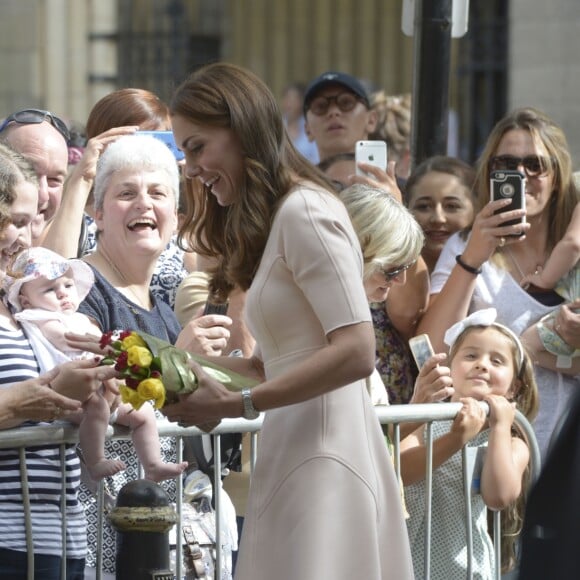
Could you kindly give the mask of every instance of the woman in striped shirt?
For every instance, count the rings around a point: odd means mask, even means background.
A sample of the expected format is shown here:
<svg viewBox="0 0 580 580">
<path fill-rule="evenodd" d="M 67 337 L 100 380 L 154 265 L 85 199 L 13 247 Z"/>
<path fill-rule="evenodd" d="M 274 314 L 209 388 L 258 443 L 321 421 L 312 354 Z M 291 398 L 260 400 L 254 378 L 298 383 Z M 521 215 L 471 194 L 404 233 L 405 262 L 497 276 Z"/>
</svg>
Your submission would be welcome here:
<svg viewBox="0 0 580 580">
<path fill-rule="evenodd" d="M 25 448 L 25 462 L 21 463 L 18 449 L 0 449 L 0 578 L 27 579 L 28 553 L 34 553 L 34 577 L 46 580 L 61 579 L 62 553 L 66 547 L 67 580 L 82 579 L 86 546 L 86 524 L 82 507 L 77 500 L 77 491 L 80 479 L 80 466 L 74 445 L 66 445 L 62 453 L 58 444 Z M 39 426 L 56 419 L 65 411 L 76 411 L 83 401 L 114 373 L 113 369 L 98 366 L 91 360 L 72 362 L 40 378 L 38 364 L 27 338 L 4 303 L 0 301 L 0 428 L 5 429 L 20 426 Z M 33 171 L 27 161 L 5 145 L 0 144 L 0 273 L 5 271 L 12 256 L 31 243 L 31 223 L 37 214 L 38 184 Z M 61 478 L 63 467 L 66 474 L 65 494 L 66 528 L 66 546 L 62 545 Z M 28 544 L 25 511 L 29 512 L 31 525 Z M 29 509 L 23 504 L 23 489 L 27 490 L 30 500 Z"/>
</svg>

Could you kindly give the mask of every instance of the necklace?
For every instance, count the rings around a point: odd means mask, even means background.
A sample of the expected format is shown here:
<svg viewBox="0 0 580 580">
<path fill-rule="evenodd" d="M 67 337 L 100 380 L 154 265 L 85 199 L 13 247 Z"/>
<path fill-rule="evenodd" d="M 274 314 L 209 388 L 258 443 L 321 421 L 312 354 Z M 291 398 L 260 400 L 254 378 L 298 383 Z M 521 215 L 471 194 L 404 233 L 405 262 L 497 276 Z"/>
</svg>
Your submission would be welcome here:
<svg viewBox="0 0 580 580">
<path fill-rule="evenodd" d="M 520 265 L 509 247 L 506 247 L 505 250 L 518 272 L 520 277 L 520 283 L 526 276 Z M 541 270 L 542 266 L 538 264 L 535 267 L 533 274 L 538 274 Z M 531 285 L 528 283 L 521 287 L 525 290 Z"/>
<path fill-rule="evenodd" d="M 145 310 L 150 310 L 151 306 L 149 299 L 145 305 L 145 303 L 141 296 L 136 293 L 124 274 L 118 268 L 102 246 L 97 246 L 97 253 L 101 254 L 106 263 L 113 271 L 119 280 L 123 282 L 124 288 L 131 296 L 132 301 Z M 140 313 L 128 303 L 128 306 L 132 313 L 136 315 Z"/>
</svg>

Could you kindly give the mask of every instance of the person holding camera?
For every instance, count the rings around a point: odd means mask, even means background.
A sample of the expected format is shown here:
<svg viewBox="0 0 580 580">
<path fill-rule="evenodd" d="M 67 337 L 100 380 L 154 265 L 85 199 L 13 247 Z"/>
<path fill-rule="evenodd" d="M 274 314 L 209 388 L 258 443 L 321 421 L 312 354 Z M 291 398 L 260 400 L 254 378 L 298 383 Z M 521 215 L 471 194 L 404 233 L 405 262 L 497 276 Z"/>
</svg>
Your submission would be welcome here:
<svg viewBox="0 0 580 580">
<path fill-rule="evenodd" d="M 563 130 L 541 111 L 533 108 L 519 108 L 510 113 L 496 124 L 479 159 L 475 186 L 478 212 L 472 227 L 451 237 L 446 244 L 432 274 L 430 304 L 418 327 L 418 332 L 428 332 L 436 351 L 444 348 L 443 341 L 444 330 L 473 311 L 493 306 L 498 312 L 498 320 L 519 335 L 547 314 L 557 310 L 557 322 L 567 337 L 573 334 L 572 342 L 580 342 L 580 317 L 557 293 L 530 285 L 524 289 L 520 284 L 523 279 L 544 266 L 552 251 L 565 233 L 580 195 L 573 180 L 571 158 Z M 551 435 L 577 384 L 575 377 L 539 366 L 536 361 L 535 371 L 540 394 L 540 410 L 534 426 L 541 452 L 545 455 Z M 504 210 L 513 202 L 510 198 L 490 200 L 490 174 L 495 171 L 509 172 L 515 170 L 525 175 L 525 209 Z"/>
</svg>

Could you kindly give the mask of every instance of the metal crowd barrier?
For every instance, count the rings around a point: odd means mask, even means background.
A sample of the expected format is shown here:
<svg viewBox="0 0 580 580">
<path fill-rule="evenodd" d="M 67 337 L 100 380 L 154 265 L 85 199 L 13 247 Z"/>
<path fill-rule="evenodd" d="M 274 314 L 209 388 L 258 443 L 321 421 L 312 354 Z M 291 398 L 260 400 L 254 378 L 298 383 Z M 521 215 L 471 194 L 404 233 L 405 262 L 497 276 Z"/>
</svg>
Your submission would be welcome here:
<svg viewBox="0 0 580 580">
<path fill-rule="evenodd" d="M 396 473 L 400 475 L 400 423 L 426 423 L 428 444 L 426 462 L 427 491 L 426 496 L 426 514 L 431 513 L 432 452 L 432 422 L 454 419 L 461 407 L 461 403 L 437 403 L 431 404 L 397 405 L 375 408 L 381 424 L 393 424 L 394 461 Z M 53 444 L 60 445 L 62 458 L 64 456 L 65 444 L 78 442 L 78 427 L 65 423 L 56 423 L 50 426 L 30 427 L 0 431 L 0 448 L 19 448 L 20 452 L 23 499 L 28 506 L 24 449 L 31 446 Z M 252 433 L 250 459 L 252 470 L 257 456 L 257 434 L 262 424 L 262 417 L 252 421 L 241 419 L 225 419 L 214 431 L 214 457 L 220 457 L 221 434 L 237 432 Z M 516 412 L 515 421 L 523 433 L 530 450 L 531 482 L 537 480 L 540 468 L 540 451 L 531 425 L 520 412 Z M 221 578 L 223 555 L 221 543 L 221 477 L 220 470 L 216 468 L 214 481 L 216 538 L 215 561 L 216 578 Z M 184 428 L 175 424 L 160 422 L 159 427 L 159 437 L 176 437 L 177 461 L 182 461 L 183 449 L 183 437 L 205 434 L 195 427 Z M 499 543 L 500 533 L 500 512 L 494 512 L 495 579 L 500 580 L 501 557 Z M 182 478 L 177 478 L 176 507 L 178 516 L 176 537 L 182 539 L 182 503 L 183 491 Z M 31 523 L 27 517 L 26 528 L 29 580 L 34 580 L 34 574 Z M 469 499 L 471 492 L 467 470 L 466 454 L 463 448 L 463 459 L 466 505 L 466 519 L 469 523 L 471 519 Z M 176 541 L 176 579 L 184 578 L 182 541 Z M 429 580 L 431 530 L 429 514 L 429 523 L 425 541 L 425 580 Z M 107 439 L 130 439 L 130 434 L 126 428 L 109 426 Z M 102 580 L 102 533 L 98 534 L 97 546 L 96 579 Z M 473 558 L 470 532 L 471 526 L 467 524 L 468 570 L 467 578 L 469 578 Z M 102 507 L 104 496 L 102 483 L 98 491 L 98 505 Z M 63 517 L 63 552 L 67 549 L 64 537 L 67 522 Z M 104 520 L 104 510 L 100 508 L 99 527 L 101 531 Z M 66 475 L 64 467 L 61 474 L 63 489 Z M 490 409 L 486 403 L 480 403 L 488 413 Z M 66 580 L 66 572 L 63 566 L 62 580 Z M 63 503 L 61 509 L 65 514 L 64 505 L 65 497 L 62 493 Z"/>
</svg>

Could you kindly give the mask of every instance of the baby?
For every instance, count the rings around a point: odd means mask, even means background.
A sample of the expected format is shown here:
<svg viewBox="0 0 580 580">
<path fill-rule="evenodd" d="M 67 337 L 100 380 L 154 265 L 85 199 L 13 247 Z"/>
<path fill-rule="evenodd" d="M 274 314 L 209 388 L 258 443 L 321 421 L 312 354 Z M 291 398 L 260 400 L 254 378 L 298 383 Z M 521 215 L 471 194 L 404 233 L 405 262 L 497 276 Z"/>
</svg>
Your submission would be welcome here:
<svg viewBox="0 0 580 580">
<path fill-rule="evenodd" d="M 542 271 L 526 277 L 522 280 L 522 285 L 532 284 L 540 288 L 553 289 L 568 302 L 576 302 L 580 297 L 580 203 L 577 203 L 570 222 L 564 236 L 555 246 Z M 556 367 L 563 368 L 572 368 L 572 358 L 580 356 L 580 350 L 564 342 L 554 327 L 555 311 L 546 316 L 534 327 L 527 330 L 522 337 L 528 348 L 534 355 L 542 351 L 547 351 L 556 357 Z"/>
<path fill-rule="evenodd" d="M 36 247 L 25 251 L 16 258 L 4 281 L 7 302 L 15 312 L 14 317 L 23 327 L 37 356 L 42 373 L 65 361 L 86 356 L 82 352 L 71 349 L 64 337 L 65 333 L 102 335 L 98 328 L 89 317 L 77 312 L 80 303 L 88 293 L 95 279 L 90 267 L 81 260 L 67 260 L 46 248 Z M 177 477 L 187 468 L 187 462 L 176 464 L 162 462 L 155 414 L 150 404 L 144 404 L 138 412 L 129 405 L 120 405 L 112 416 L 105 387 L 104 392 L 96 392 L 83 404 L 83 411 L 65 416 L 67 420 L 79 424 L 79 440 L 87 470 L 93 480 L 99 480 L 125 469 L 124 463 L 120 460 L 106 459 L 104 451 L 107 426 L 112 421 L 130 428 L 137 455 L 143 467 L 146 478 L 156 482 Z"/>
</svg>

